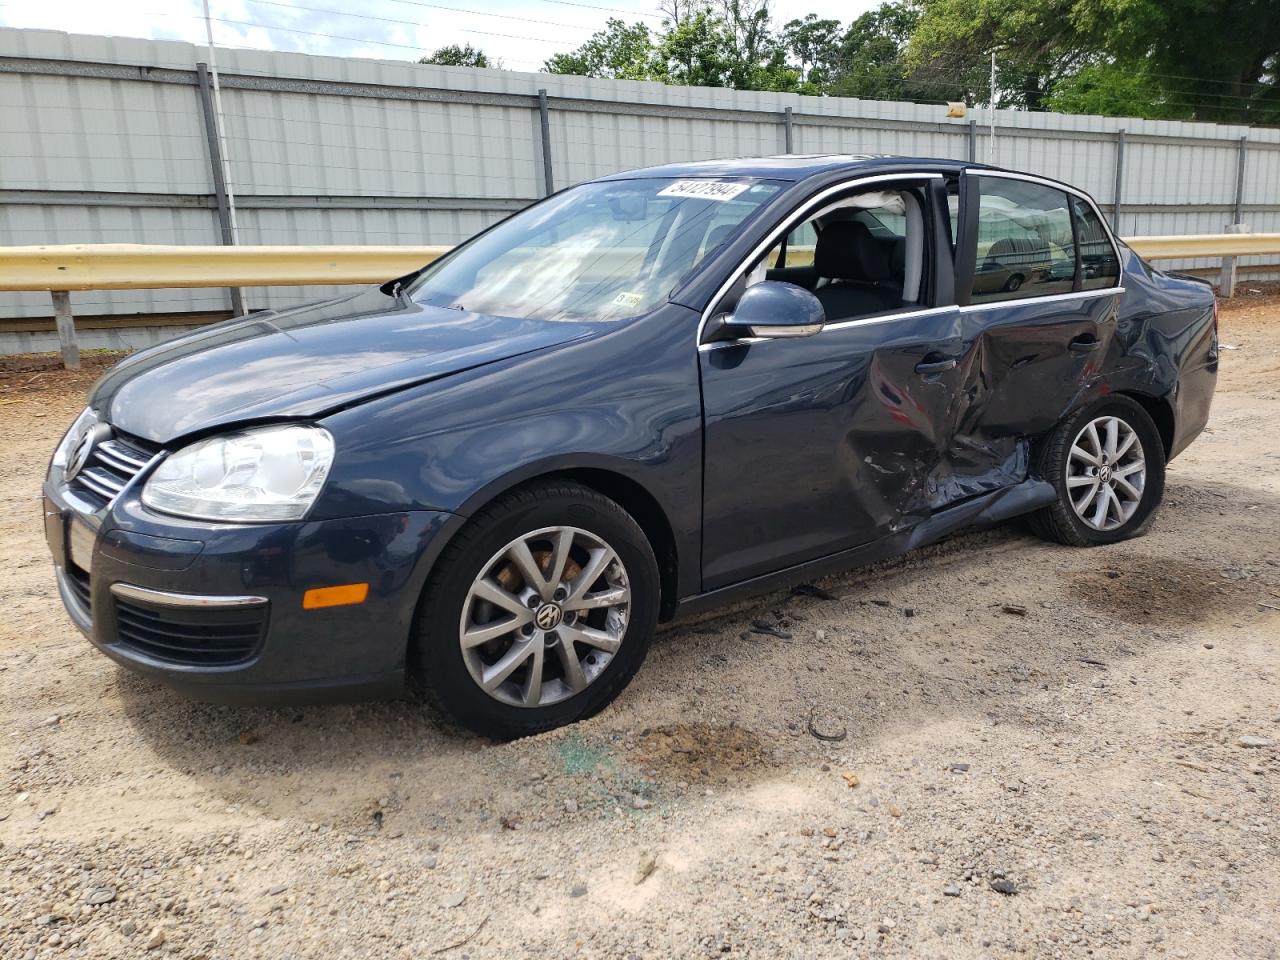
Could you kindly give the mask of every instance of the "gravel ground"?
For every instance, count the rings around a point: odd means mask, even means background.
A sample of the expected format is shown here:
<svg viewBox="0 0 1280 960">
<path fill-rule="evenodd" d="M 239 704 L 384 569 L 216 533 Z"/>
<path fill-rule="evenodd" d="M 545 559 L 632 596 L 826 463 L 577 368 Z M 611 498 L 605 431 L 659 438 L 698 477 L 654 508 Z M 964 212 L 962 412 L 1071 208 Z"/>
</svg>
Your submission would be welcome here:
<svg viewBox="0 0 1280 960">
<path fill-rule="evenodd" d="M 1280 683 L 1280 296 L 1239 299 L 1223 315 L 1224 365 L 1211 428 L 1170 470 L 1165 508 L 1148 537 L 1111 548 L 1083 551 L 1043 544 L 1012 524 L 662 632 L 634 685 L 602 716 L 568 730 L 501 745 L 465 735 L 411 701 L 284 710 L 223 708 L 192 703 L 120 670 L 88 648 L 59 607 L 42 537 L 37 490 L 48 454 L 95 373 L 73 377 L 32 359 L 0 363 L 0 490 L 11 507 L 0 519 L 1 594 L 7 615 L 0 629 L 0 957 L 576 958 L 918 956 L 1275 957 L 1280 949 Z"/>
</svg>

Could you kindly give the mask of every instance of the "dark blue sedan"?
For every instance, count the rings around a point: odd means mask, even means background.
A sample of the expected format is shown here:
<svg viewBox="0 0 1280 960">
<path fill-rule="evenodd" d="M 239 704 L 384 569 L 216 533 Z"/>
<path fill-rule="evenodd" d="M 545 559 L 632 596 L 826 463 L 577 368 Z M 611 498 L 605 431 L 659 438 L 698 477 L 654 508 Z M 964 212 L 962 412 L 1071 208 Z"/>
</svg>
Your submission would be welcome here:
<svg viewBox="0 0 1280 960">
<path fill-rule="evenodd" d="M 1042 536 L 1079 547 L 1109 544 L 1145 532 L 1161 499 L 1166 466 L 1203 429 L 1219 361 L 1214 296 L 1206 284 L 1158 272 L 1116 239 L 1089 195 L 1045 178 L 955 162 L 842 156 L 699 162 L 624 173 L 562 191 L 490 228 L 416 274 L 333 301 L 227 322 L 129 357 L 104 376 L 54 455 L 44 489 L 46 530 L 65 607 L 96 647 L 118 663 L 208 700 L 254 701 L 398 693 L 410 676 L 462 724 L 497 738 L 534 733 L 593 714 L 617 696 L 641 664 L 658 621 L 909 550 L 968 527 L 1025 515 Z"/>
</svg>

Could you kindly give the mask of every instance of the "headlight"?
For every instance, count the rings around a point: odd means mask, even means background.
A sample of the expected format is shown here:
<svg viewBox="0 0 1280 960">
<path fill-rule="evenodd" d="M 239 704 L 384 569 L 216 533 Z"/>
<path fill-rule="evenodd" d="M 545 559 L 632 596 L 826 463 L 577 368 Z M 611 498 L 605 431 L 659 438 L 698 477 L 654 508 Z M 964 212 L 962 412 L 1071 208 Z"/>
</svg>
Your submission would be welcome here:
<svg viewBox="0 0 1280 960">
<path fill-rule="evenodd" d="M 331 435 L 323 428 L 301 425 L 282 425 L 250 429 L 197 442 L 164 459 L 142 489 L 142 502 L 154 510 L 198 519 L 252 522 L 301 520 L 314 501 L 324 483 L 333 460 L 334 444 Z"/>
<path fill-rule="evenodd" d="M 86 431 L 92 428 L 98 421 L 97 415 L 87 406 L 79 415 L 68 430 L 56 448 L 50 465 L 65 469 L 69 455 Z"/>
</svg>

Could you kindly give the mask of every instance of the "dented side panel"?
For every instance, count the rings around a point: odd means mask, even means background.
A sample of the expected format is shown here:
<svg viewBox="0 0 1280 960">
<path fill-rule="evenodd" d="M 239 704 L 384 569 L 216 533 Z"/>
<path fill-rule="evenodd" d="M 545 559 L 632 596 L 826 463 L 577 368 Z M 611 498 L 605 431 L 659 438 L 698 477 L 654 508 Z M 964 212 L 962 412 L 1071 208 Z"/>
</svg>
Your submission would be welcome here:
<svg viewBox="0 0 1280 960">
<path fill-rule="evenodd" d="M 1014 301 L 977 309 L 955 308 L 832 326 L 816 337 L 721 345 L 701 353 L 705 433 L 704 590 L 853 548 L 918 526 L 930 539 L 971 517 L 950 507 L 1020 486 L 1031 476 L 1031 445 L 1078 405 L 1114 389 L 1107 370 L 1123 371 L 1122 381 L 1157 383 L 1149 322 L 1133 318 L 1121 323 L 1118 292 L 1063 299 Z M 955 369 L 929 375 L 916 372 L 918 363 L 955 358 Z"/>
<path fill-rule="evenodd" d="M 962 367 L 936 373 L 917 373 L 919 363 L 960 356 L 964 351 L 959 308 L 833 326 L 814 337 L 721 345 L 701 353 L 704 412 L 704 590 L 853 547 L 901 529 L 905 518 L 928 513 L 947 477 Z"/>
</svg>

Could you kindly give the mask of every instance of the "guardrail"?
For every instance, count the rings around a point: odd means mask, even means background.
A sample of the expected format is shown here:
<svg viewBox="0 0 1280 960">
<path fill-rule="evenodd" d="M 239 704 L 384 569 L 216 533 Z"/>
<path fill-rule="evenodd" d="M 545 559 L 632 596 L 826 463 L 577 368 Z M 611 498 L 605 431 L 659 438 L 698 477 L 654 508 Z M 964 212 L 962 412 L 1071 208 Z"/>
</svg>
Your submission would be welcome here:
<svg viewBox="0 0 1280 960">
<path fill-rule="evenodd" d="M 68 291 L 125 289 L 364 284 L 377 283 L 415 270 L 451 249 L 447 246 L 177 246 L 104 244 L 8 247 L 0 249 L 0 291 L 49 291 L 52 295 L 56 325 L 65 366 L 73 370 L 79 366 L 79 348 Z M 1230 296 L 1235 284 L 1235 257 L 1280 253 L 1280 234 L 1231 233 L 1226 234 L 1132 237 L 1124 241 L 1146 259 L 1224 258 L 1220 295 Z"/>
<path fill-rule="evenodd" d="M 31 246 L 0 248 L 0 291 L 60 291 L 378 283 L 415 270 L 450 250 L 450 246 L 170 246 L 123 244 Z"/>
</svg>

